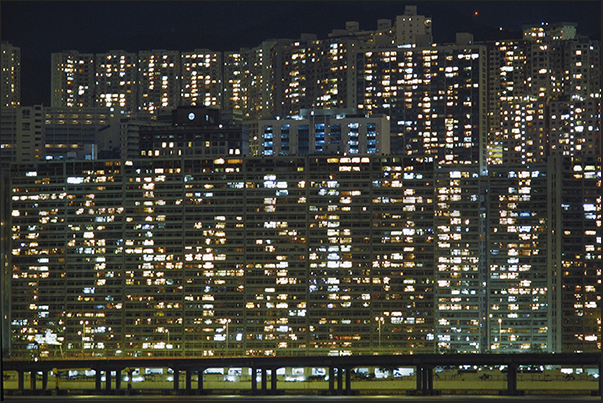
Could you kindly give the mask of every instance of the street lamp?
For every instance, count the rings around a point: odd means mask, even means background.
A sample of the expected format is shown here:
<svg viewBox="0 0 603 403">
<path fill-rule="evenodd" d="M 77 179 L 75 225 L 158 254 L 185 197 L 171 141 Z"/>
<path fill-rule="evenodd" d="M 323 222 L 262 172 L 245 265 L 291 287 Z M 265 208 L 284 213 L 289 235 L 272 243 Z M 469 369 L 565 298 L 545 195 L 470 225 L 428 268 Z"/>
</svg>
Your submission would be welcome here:
<svg viewBox="0 0 603 403">
<path fill-rule="evenodd" d="M 498 319 L 499 329 L 499 350 L 502 350 L 502 319 L 500 318 Z"/>
<path fill-rule="evenodd" d="M 384 323 L 384 317 L 375 317 L 375 319 L 378 323 L 378 342 L 379 352 L 381 349 L 381 324 Z"/>
<path fill-rule="evenodd" d="M 226 318 L 222 320 L 222 323 L 225 324 L 225 333 L 226 341 L 225 350 L 225 354 L 228 355 L 228 344 L 229 340 L 228 339 L 229 334 L 229 330 L 228 328 L 231 321 L 231 319 L 226 319 Z"/>
<path fill-rule="evenodd" d="M 83 321 L 83 320 L 79 322 L 82 324 L 82 334 L 81 332 L 82 338 L 82 358 L 84 358 L 84 341 L 86 329 L 86 325 L 88 324 L 88 321 Z"/>
</svg>

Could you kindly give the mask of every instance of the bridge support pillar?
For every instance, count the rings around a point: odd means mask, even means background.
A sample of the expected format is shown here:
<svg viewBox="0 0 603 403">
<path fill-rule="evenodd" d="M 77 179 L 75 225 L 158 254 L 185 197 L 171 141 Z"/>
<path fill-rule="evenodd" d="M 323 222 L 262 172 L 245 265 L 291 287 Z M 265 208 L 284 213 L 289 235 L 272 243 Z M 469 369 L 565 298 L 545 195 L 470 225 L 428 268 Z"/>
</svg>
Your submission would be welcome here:
<svg viewBox="0 0 603 403">
<path fill-rule="evenodd" d="M 261 376 L 261 395 L 266 395 L 267 387 L 267 368 L 260 368 Z"/>
<path fill-rule="evenodd" d="M 128 395 L 132 393 L 132 380 L 133 372 L 131 368 L 128 368 L 128 376 L 127 393 Z"/>
<path fill-rule="evenodd" d="M 333 367 L 329 367 L 329 394 L 333 395 L 334 393 L 335 395 L 335 368 Z"/>
<path fill-rule="evenodd" d="M 22 371 L 17 371 L 17 376 L 18 390 L 23 391 L 24 389 L 24 372 Z"/>
<path fill-rule="evenodd" d="M 424 374 L 424 383 L 423 388 L 424 394 L 429 395 L 433 395 L 433 368 L 431 367 L 425 367 L 423 368 Z"/>
<path fill-rule="evenodd" d="M 517 388 L 517 375 L 516 368 L 517 370 L 517 365 L 513 364 L 509 364 L 507 368 L 507 392 L 511 395 L 515 393 Z"/>
<path fill-rule="evenodd" d="M 121 389 L 122 373 L 121 369 L 117 369 L 119 370 L 116 370 L 115 387 L 116 391 L 118 391 Z"/>
<path fill-rule="evenodd" d="M 204 372 L 205 368 L 204 368 L 197 370 L 198 380 L 197 386 L 198 394 L 204 394 L 204 380 L 203 375 L 204 377 Z"/>
<path fill-rule="evenodd" d="M 337 391 L 340 396 L 342 394 L 343 384 L 343 372 L 342 368 L 337 368 Z"/>
<path fill-rule="evenodd" d="M 517 371 L 518 365 L 515 363 L 509 363 L 507 366 L 507 389 L 504 394 L 511 395 L 522 395 L 523 393 L 517 390 Z"/>
<path fill-rule="evenodd" d="M 277 373 L 276 368 L 271 368 L 271 394 L 276 395 L 277 393 Z"/>
<path fill-rule="evenodd" d="M 173 390 L 178 391 L 179 389 L 179 384 L 180 370 L 176 368 L 174 368 L 173 371 L 173 377 L 174 375 L 173 382 Z"/>
<path fill-rule="evenodd" d="M 251 376 L 251 380 L 252 394 L 255 395 L 257 394 L 257 369 L 256 367 L 252 367 Z"/>
<path fill-rule="evenodd" d="M 417 392 L 422 390 L 423 380 L 423 368 L 419 366 L 417 366 L 415 370 L 416 386 L 416 390 Z"/>
<path fill-rule="evenodd" d="M 95 372 L 95 389 L 99 394 L 100 392 L 102 387 L 101 384 L 102 383 L 101 372 L 100 370 L 96 369 Z"/>
<path fill-rule="evenodd" d="M 42 373 L 42 389 L 46 390 L 48 385 L 48 370 L 44 370 Z"/>
<path fill-rule="evenodd" d="M 185 386 L 186 394 L 188 394 L 190 395 L 192 391 L 192 370 L 188 369 L 190 370 L 186 370 L 185 375 Z"/>
<path fill-rule="evenodd" d="M 351 387 L 351 368 L 345 368 L 345 393 L 346 395 L 350 395 L 352 394 Z"/>
<path fill-rule="evenodd" d="M 106 370 L 105 373 L 106 377 L 105 388 L 107 394 L 109 394 L 111 390 L 112 385 L 111 374 L 112 371 L 110 370 Z"/>
<path fill-rule="evenodd" d="M 30 386 L 32 390 L 35 390 L 36 388 L 36 384 L 37 372 L 35 371 L 31 371 L 30 374 Z"/>
<path fill-rule="evenodd" d="M 422 395 L 434 395 L 433 384 L 433 366 L 416 366 L 416 388 L 415 393 Z"/>
</svg>

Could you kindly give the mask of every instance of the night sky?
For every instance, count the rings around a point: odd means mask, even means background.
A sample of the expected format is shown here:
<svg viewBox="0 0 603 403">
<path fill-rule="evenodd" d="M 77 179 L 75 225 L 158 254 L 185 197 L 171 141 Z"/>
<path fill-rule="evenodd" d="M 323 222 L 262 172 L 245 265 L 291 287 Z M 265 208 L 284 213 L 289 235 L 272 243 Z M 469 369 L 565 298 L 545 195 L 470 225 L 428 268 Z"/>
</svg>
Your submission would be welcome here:
<svg viewBox="0 0 603 403">
<path fill-rule="evenodd" d="M 319 39 L 326 38 L 332 30 L 345 28 L 346 21 L 358 21 L 362 30 L 375 30 L 378 18 L 394 20 L 397 15 L 402 15 L 406 5 L 416 5 L 418 14 L 432 17 L 433 36 L 436 43 L 454 42 L 456 32 L 471 32 L 476 41 L 517 37 L 522 25 L 564 21 L 578 23 L 578 33 L 601 40 L 601 1 L 328 1 L 98 1 L 40 2 L 3 0 L 1 4 L 1 39 L 21 48 L 22 58 L 22 105 L 50 104 L 50 53 L 66 50 L 94 53 L 118 49 L 134 52 L 141 50 L 161 49 L 187 51 L 197 49 L 210 49 L 215 51 L 238 50 L 243 47 L 253 47 L 270 38 L 298 39 L 302 33 L 316 33 Z"/>
</svg>

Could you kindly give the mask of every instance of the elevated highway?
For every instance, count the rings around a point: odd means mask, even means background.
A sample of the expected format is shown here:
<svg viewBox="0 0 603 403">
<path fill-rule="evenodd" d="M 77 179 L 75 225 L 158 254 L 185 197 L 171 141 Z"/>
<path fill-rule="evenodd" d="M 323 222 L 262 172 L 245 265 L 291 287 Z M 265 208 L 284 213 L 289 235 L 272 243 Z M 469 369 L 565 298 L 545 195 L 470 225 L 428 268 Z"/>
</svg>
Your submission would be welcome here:
<svg viewBox="0 0 603 403">
<path fill-rule="evenodd" d="M 526 353 L 524 354 L 437 354 L 391 355 L 323 356 L 229 357 L 217 357 L 115 358 L 65 359 L 23 360 L 7 359 L 2 362 L 2 371 L 16 371 L 18 375 L 18 390 L 25 390 L 24 373 L 36 374 L 42 372 L 42 388 L 46 390 L 49 371 L 57 370 L 82 369 L 95 370 L 96 392 L 108 394 L 122 390 L 121 375 L 112 379 L 112 372 L 120 374 L 125 370 L 129 371 L 131 380 L 131 368 L 170 368 L 174 371 L 173 390 L 185 394 L 204 394 L 203 372 L 208 368 L 251 368 L 252 372 L 250 393 L 255 395 L 278 394 L 276 370 L 285 367 L 301 368 L 316 367 L 328 368 L 329 393 L 335 395 L 352 395 L 352 370 L 357 367 L 415 367 L 417 395 L 430 395 L 437 394 L 433 387 L 434 367 L 481 366 L 506 366 L 507 388 L 502 393 L 510 395 L 522 394 L 517 389 L 517 371 L 520 366 L 539 366 L 543 365 L 597 367 L 600 374 L 602 357 L 600 353 L 568 353 L 548 354 Z M 30 376 L 30 389 L 36 389 L 36 376 Z M 197 388 L 193 389 L 192 374 L 197 374 Z M 185 385 L 180 384 L 180 373 L 185 374 Z M 599 376 L 598 395 L 601 396 L 602 380 Z M 270 371 L 270 388 L 268 388 L 268 371 Z M 105 375 L 104 388 L 101 374 Z M 256 382 L 259 374 L 260 385 Z"/>
</svg>

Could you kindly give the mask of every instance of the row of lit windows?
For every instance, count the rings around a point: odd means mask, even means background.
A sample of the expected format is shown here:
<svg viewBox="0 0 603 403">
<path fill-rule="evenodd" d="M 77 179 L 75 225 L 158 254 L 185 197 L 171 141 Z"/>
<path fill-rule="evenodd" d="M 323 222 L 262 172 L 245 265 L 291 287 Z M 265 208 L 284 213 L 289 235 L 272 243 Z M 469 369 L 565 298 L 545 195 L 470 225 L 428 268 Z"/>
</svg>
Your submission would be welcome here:
<svg viewBox="0 0 603 403">
<path fill-rule="evenodd" d="M 137 217 L 132 216 L 131 224 L 140 227 L 140 235 L 125 240 L 123 246 L 117 245 L 109 247 L 108 238 L 102 234 L 112 229 L 107 224 L 89 223 L 83 222 L 71 227 L 73 232 L 82 236 L 69 248 L 74 248 L 71 256 L 89 256 L 94 260 L 82 263 L 89 266 L 99 275 L 91 285 L 83 286 L 77 299 L 83 303 L 93 303 L 104 306 L 105 312 L 109 313 L 114 309 L 123 312 L 123 301 L 95 302 L 98 294 L 105 300 L 113 278 L 122 271 L 116 263 L 107 253 L 112 250 L 135 258 L 128 263 L 140 268 L 130 271 L 131 275 L 126 280 L 126 288 L 138 289 L 139 295 L 128 293 L 141 302 L 148 300 L 146 296 L 150 290 L 168 287 L 174 290 L 184 284 L 180 273 L 174 278 L 174 270 L 178 271 L 185 269 L 186 281 L 194 282 L 204 279 L 199 285 L 205 291 L 195 297 L 206 307 L 200 307 L 206 320 L 216 317 L 233 316 L 215 304 L 230 300 L 239 293 L 253 299 L 253 307 L 247 302 L 247 309 L 268 313 L 270 309 L 286 310 L 281 319 L 313 316 L 319 314 L 298 306 L 299 304 L 310 302 L 298 299 L 307 291 L 312 295 L 325 295 L 323 310 L 339 309 L 354 310 L 356 302 L 364 309 L 380 306 L 380 299 L 376 293 L 386 293 L 392 301 L 407 301 L 409 308 L 432 293 L 418 283 L 396 283 L 397 278 L 407 280 L 409 275 L 397 277 L 390 270 L 404 270 L 414 276 L 422 272 L 418 278 L 428 278 L 434 267 L 416 258 L 417 248 L 424 245 L 421 234 L 433 232 L 428 238 L 444 235 L 451 236 L 457 234 L 461 237 L 457 240 L 450 239 L 450 248 L 439 251 L 438 265 L 435 269 L 444 268 L 436 282 L 439 292 L 438 300 L 434 306 L 447 324 L 437 326 L 437 337 L 432 338 L 443 349 L 464 344 L 457 337 L 447 338 L 445 333 L 440 333 L 454 328 L 463 337 L 470 337 L 470 347 L 462 348 L 477 349 L 476 341 L 471 336 L 479 319 L 477 297 L 474 290 L 479 289 L 478 278 L 473 276 L 479 262 L 478 238 L 469 242 L 476 246 L 467 247 L 464 240 L 466 228 L 472 233 L 471 227 L 477 218 L 468 206 L 464 206 L 458 210 L 442 210 L 442 218 L 436 218 L 438 228 L 428 226 L 424 228 L 418 227 L 403 227 L 399 230 L 387 229 L 381 238 L 380 232 L 357 233 L 363 238 L 354 238 L 357 229 L 342 227 L 345 218 L 336 213 L 316 214 L 314 218 L 317 228 L 323 227 L 323 233 L 327 235 L 328 243 L 316 243 L 306 236 L 305 223 L 300 223 L 299 228 L 292 227 L 297 220 L 276 220 L 260 219 L 261 227 L 256 234 L 261 235 L 246 244 L 258 245 L 257 260 L 253 258 L 254 252 L 249 251 L 245 252 L 249 260 L 238 261 L 237 257 L 244 251 L 233 247 L 222 250 L 220 244 L 213 242 L 223 239 L 227 242 L 231 237 L 231 231 L 236 229 L 239 223 L 248 227 L 244 231 L 250 231 L 250 222 L 244 223 L 241 215 L 217 217 L 208 212 L 202 214 L 201 221 L 190 223 L 199 226 L 198 230 L 204 237 L 200 240 L 210 241 L 197 246 L 190 246 L 191 253 L 165 253 L 160 246 L 156 245 L 156 239 L 166 231 L 160 227 L 168 217 L 159 220 L 163 214 L 150 211 Z M 497 304 L 492 305 L 492 312 L 499 313 L 503 301 L 507 313 L 504 319 L 506 334 L 520 340 L 520 336 L 513 329 L 518 328 L 520 322 L 509 328 L 508 320 L 519 318 L 516 313 L 525 311 L 533 315 L 545 309 L 539 301 L 533 301 L 535 289 L 537 296 L 547 292 L 545 287 L 539 286 L 535 279 L 531 278 L 507 277 L 507 281 L 517 281 L 517 287 L 501 287 L 508 292 Z M 46 261 L 45 253 L 52 260 L 55 254 L 64 252 L 48 250 L 41 244 L 43 232 L 38 229 L 41 224 L 28 223 L 24 215 L 18 214 L 24 221 L 17 231 L 24 234 L 39 234 L 32 239 L 26 242 L 15 240 L 15 245 L 20 244 L 19 249 L 26 253 L 13 255 L 26 257 L 35 256 L 40 261 L 28 263 L 29 269 L 16 278 L 26 281 L 48 281 L 49 267 L 56 267 L 60 262 Z M 266 174 L 251 182 L 255 188 L 268 192 L 266 197 L 259 197 L 252 202 L 262 207 L 278 206 L 277 200 L 290 195 L 278 192 L 293 190 L 288 180 L 279 180 L 278 174 Z M 188 301 L 186 286 L 176 294 L 177 300 L 170 300 L 165 295 L 153 297 L 154 304 L 138 308 L 144 318 L 144 312 L 150 312 L 156 318 L 157 304 L 163 304 L 163 310 L 181 309 L 174 304 L 182 304 L 181 300 Z M 139 188 L 146 191 L 158 191 L 154 185 L 161 184 L 180 169 L 177 165 L 173 168 L 152 168 L 153 176 L 142 177 Z M 459 178 L 473 179 L 476 174 L 470 170 L 466 171 L 451 170 L 445 174 L 448 191 L 441 194 L 456 193 L 456 189 L 460 189 L 461 194 L 469 190 L 468 196 L 474 195 L 474 189 L 460 184 Z M 305 256 L 303 249 L 298 250 L 288 242 L 284 244 L 280 240 L 296 240 L 296 238 L 310 250 L 316 250 L 309 255 L 312 270 L 318 271 L 308 278 L 314 278 L 316 282 L 308 284 L 307 279 L 303 280 L 304 270 L 295 274 L 295 267 L 304 260 L 299 258 Z M 329 196 L 329 189 L 338 191 L 344 183 L 340 178 L 321 181 L 313 181 L 319 191 L 325 190 L 324 201 L 325 206 L 345 207 L 345 203 L 338 197 L 330 202 L 325 198 Z M 333 163 L 335 168 L 342 163 L 354 163 L 360 166 L 367 164 L 367 168 L 379 160 L 365 157 L 332 157 L 319 160 L 327 167 Z M 537 267 L 520 263 L 508 262 L 509 270 L 501 270 L 494 265 L 490 266 L 500 273 L 500 279 L 504 281 L 503 274 L 531 272 L 546 263 L 537 263 Z M 358 249 L 358 241 L 375 237 L 382 251 L 379 257 L 375 256 L 372 262 L 365 262 L 365 256 L 373 256 L 368 246 L 364 249 Z M 334 276 L 326 274 L 331 270 L 341 270 L 357 272 L 369 270 L 378 271 L 385 270 L 389 273 L 387 279 L 380 276 L 341 276 L 342 272 Z M 87 196 L 80 202 L 84 208 L 89 201 L 96 204 L 90 217 L 98 217 L 98 203 L 102 203 L 104 194 L 95 195 L 93 191 L 84 191 L 78 197 Z M 351 186 L 349 192 L 351 207 L 357 207 L 361 210 L 365 207 L 368 200 L 359 198 L 365 194 L 364 188 L 356 189 Z M 429 317 L 413 314 L 402 314 L 403 319 L 387 320 L 383 325 L 390 326 L 399 320 L 406 324 L 414 324 L 415 328 Z M 538 172 L 535 177 L 532 171 L 520 170 L 506 176 L 525 186 L 529 180 L 535 181 L 539 176 Z M 29 203 L 51 202 L 63 195 L 62 199 L 75 200 L 60 193 L 43 193 L 43 196 L 35 200 L 28 195 L 21 201 Z M 38 322 L 50 317 L 52 309 L 40 309 L 48 304 L 32 302 L 27 310 L 35 312 Z M 402 166 L 385 164 L 379 167 L 379 174 L 401 172 L 418 175 Z M 516 242 L 506 240 L 508 249 L 521 248 L 529 244 L 520 237 L 533 233 L 533 230 L 526 232 L 520 231 Z M 387 244 L 382 241 L 396 237 L 405 241 L 403 252 L 393 244 L 394 249 L 387 250 L 383 249 Z M 369 284 L 382 290 L 364 293 L 349 288 L 346 284 Z M 165 199 L 149 198 L 153 205 L 170 204 L 178 195 Z M 217 189 L 213 186 L 201 192 L 203 199 L 212 199 Z M 258 290 L 252 281 L 253 273 L 247 273 L 242 277 L 243 270 L 255 271 L 262 287 Z M 523 211 L 521 204 L 511 208 L 505 200 L 501 200 L 508 212 L 519 211 L 520 218 Z M 301 285 L 300 294 L 287 291 L 279 291 L 280 287 L 290 287 Z M 207 161 L 207 166 L 218 167 L 226 165 L 226 160 Z M 60 211 L 45 210 L 50 214 L 36 215 L 36 221 L 52 215 L 60 215 Z M 89 180 L 87 185 L 83 178 L 72 186 L 94 186 L 95 180 Z M 310 337 L 303 331 L 291 333 L 288 327 L 288 333 L 299 339 Z M 241 265 L 239 270 L 220 266 L 224 263 L 230 262 Z M 98 172 L 99 177 L 115 177 L 106 168 Z M 531 300 L 525 303 L 515 298 L 529 293 Z M 230 283 L 228 279 L 247 278 L 246 283 Z M 365 318 L 367 314 L 355 313 L 347 316 Z M 265 330 L 260 334 L 265 340 L 272 330 Z M 108 215 L 120 214 L 127 215 L 127 207 L 122 213 L 106 211 Z M 589 300 L 585 309 L 591 309 L 597 305 Z M 200 190 L 210 182 L 198 181 Z M 530 220 L 538 220 L 538 225 L 542 227 L 541 217 L 536 216 Z M 182 233 L 182 227 L 174 227 L 173 233 Z M 244 161 L 238 160 L 227 163 L 238 165 Z M 233 287 L 221 293 L 220 287 Z M 514 264 L 518 266 L 517 272 L 510 270 Z M 176 182 L 182 181 L 182 175 L 177 175 Z M 65 271 L 66 278 L 71 278 L 70 271 Z M 34 206 L 24 208 L 23 212 L 30 211 Z M 294 183 L 296 189 L 300 183 L 297 179 Z M 25 232 L 26 226 L 36 225 Z M 420 242 L 408 245 L 413 239 Z M 195 301 L 194 294 L 190 294 L 191 301 Z M 94 314 L 88 318 L 102 318 Z M 192 177 L 186 183 L 195 183 Z M 406 188 L 406 192 L 419 189 Z M 276 214 L 265 211 L 266 216 Z M 75 314 L 66 312 L 67 318 Z M 506 259 L 516 259 L 510 254 Z M 180 331 L 174 328 L 174 336 Z M 378 198 L 380 206 L 384 199 Z M 217 328 L 209 326 L 210 332 Z M 311 178 L 313 174 L 302 174 Z M 126 166 L 134 166 L 129 161 Z M 367 210 L 367 218 L 372 215 Z M 383 191 L 387 188 L 374 188 Z M 368 206 L 377 203 L 373 200 Z M 86 331 L 86 337 L 92 337 Z M 331 175 L 337 174 L 338 168 Z M 529 243 L 530 248 L 537 248 Z M 536 186 L 530 182 L 529 187 Z M 305 234 L 299 233 L 302 228 Z M 387 157 L 383 162 L 391 160 Z M 450 188 L 450 180 L 454 184 Z M 166 342 L 160 338 L 158 342 Z M 456 202 L 450 200 L 447 204 Z M 322 196 L 318 193 L 315 198 Z M 92 224 L 91 228 L 84 227 Z M 200 277 L 196 275 L 196 268 Z M 442 191 L 446 188 L 438 188 Z"/>
</svg>

